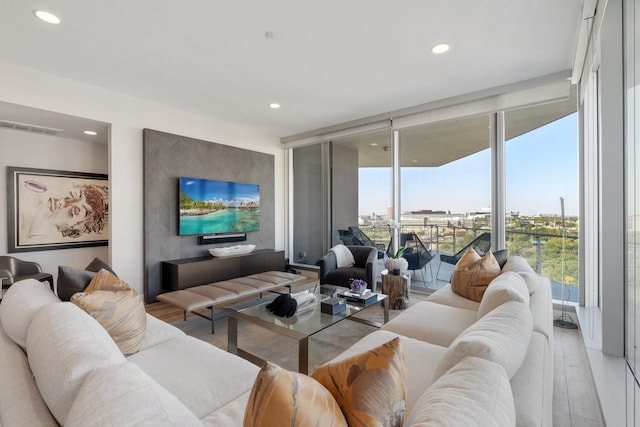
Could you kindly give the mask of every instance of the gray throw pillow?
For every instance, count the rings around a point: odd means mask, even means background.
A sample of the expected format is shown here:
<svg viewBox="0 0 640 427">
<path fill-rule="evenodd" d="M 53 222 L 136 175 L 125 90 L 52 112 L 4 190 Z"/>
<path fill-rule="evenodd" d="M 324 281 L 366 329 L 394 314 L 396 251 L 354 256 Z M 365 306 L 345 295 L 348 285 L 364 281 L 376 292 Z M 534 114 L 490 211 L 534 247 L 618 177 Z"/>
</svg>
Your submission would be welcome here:
<svg viewBox="0 0 640 427">
<path fill-rule="evenodd" d="M 101 269 L 105 269 L 106 270 L 112 274 L 117 277 L 117 275 L 110 267 L 110 266 L 99 258 L 95 257 L 91 263 L 85 267 L 86 271 L 98 273 Z"/>
<path fill-rule="evenodd" d="M 77 268 L 66 266 L 58 266 L 57 292 L 58 296 L 62 301 L 70 301 L 72 295 L 78 292 L 82 292 L 86 288 L 97 273 Z"/>
<path fill-rule="evenodd" d="M 493 252 L 493 254 L 497 261 L 500 267 L 500 269 L 502 269 L 506 263 L 508 258 L 508 249 L 504 249 Z"/>
</svg>

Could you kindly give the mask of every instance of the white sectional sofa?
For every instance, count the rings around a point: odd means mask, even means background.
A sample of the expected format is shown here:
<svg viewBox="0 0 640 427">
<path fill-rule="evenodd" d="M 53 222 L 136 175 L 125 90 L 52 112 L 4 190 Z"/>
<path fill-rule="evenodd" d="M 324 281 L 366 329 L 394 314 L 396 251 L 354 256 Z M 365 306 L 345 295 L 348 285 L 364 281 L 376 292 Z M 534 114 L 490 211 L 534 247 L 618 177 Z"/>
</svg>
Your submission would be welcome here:
<svg viewBox="0 0 640 427">
<path fill-rule="evenodd" d="M 549 278 L 536 275 L 522 257 L 511 257 L 503 267 L 502 274 L 490 284 L 481 302 L 472 301 L 454 293 L 450 284 L 432 294 L 427 300 L 413 305 L 381 328 L 363 338 L 334 360 L 339 360 L 374 347 L 399 335 L 403 346 L 408 379 L 407 414 L 409 419 L 413 409 L 430 409 L 431 415 L 423 413 L 425 421 L 414 425 L 505 425 L 502 416 L 509 407 L 496 407 L 489 411 L 487 405 L 482 405 L 483 399 L 489 391 L 486 384 L 462 391 L 453 386 L 442 386 L 447 380 L 445 372 L 467 357 L 477 357 L 491 361 L 490 365 L 501 365 L 507 375 L 515 418 L 515 426 L 552 426 L 553 370 L 553 311 Z M 474 375 L 480 375 L 479 369 L 483 369 L 485 374 L 493 367 L 486 365 L 475 365 Z M 439 414 L 432 406 L 437 401 L 440 409 L 449 408 Z M 495 372 L 491 377 L 498 382 Z"/>
<path fill-rule="evenodd" d="M 148 315 L 145 335 L 140 351 L 125 358 L 99 323 L 72 303 L 62 302 L 41 282 L 29 280 L 13 284 L 0 304 L 0 426 L 75 426 L 180 425 L 241 426 L 251 387 L 260 369 L 241 358 L 185 334 L 172 326 Z M 448 286 L 436 292 L 427 301 L 414 304 L 382 328 L 367 335 L 336 359 L 366 351 L 399 336 L 402 344 L 407 374 L 407 409 L 404 425 L 497 425 L 550 426 L 553 376 L 552 329 L 552 311 L 549 280 L 534 274 L 524 260 L 514 257 L 507 262 L 499 279 L 491 284 L 482 303 L 473 302 L 453 293 Z"/>
<path fill-rule="evenodd" d="M 61 302 L 46 285 L 33 279 L 15 283 L 8 291 L 0 304 L 0 376 L 0 426 L 128 426 L 201 425 L 220 426 L 241 425 L 248 395 L 259 369 L 253 364 L 198 339 L 188 336 L 176 328 L 147 314 L 146 332 L 139 352 L 125 358 L 104 328 L 88 314 L 70 302 Z"/>
</svg>

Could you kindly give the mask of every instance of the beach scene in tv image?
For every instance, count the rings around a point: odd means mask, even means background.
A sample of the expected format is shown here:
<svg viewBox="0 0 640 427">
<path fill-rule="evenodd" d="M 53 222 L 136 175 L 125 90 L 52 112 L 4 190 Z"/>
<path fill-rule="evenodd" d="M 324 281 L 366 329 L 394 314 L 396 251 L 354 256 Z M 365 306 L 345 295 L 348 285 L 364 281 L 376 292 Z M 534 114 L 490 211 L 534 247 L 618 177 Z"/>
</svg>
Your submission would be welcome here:
<svg viewBox="0 0 640 427">
<path fill-rule="evenodd" d="M 259 231 L 260 196 L 258 184 L 254 184 L 181 177 L 180 184 L 179 235 L 186 235 Z"/>
</svg>

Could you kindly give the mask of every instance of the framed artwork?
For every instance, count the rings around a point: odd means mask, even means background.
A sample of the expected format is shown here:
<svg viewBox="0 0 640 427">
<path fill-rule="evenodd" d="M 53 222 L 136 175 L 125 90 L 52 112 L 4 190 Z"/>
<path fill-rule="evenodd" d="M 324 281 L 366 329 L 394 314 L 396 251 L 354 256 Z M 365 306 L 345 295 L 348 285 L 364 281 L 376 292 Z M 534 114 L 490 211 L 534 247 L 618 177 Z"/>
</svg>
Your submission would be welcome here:
<svg viewBox="0 0 640 427">
<path fill-rule="evenodd" d="M 109 200 L 108 175 L 102 174 L 86 173 L 15 167 L 8 166 L 7 171 L 7 193 L 8 253 L 19 252 L 36 251 L 107 245 L 109 232 Z"/>
</svg>

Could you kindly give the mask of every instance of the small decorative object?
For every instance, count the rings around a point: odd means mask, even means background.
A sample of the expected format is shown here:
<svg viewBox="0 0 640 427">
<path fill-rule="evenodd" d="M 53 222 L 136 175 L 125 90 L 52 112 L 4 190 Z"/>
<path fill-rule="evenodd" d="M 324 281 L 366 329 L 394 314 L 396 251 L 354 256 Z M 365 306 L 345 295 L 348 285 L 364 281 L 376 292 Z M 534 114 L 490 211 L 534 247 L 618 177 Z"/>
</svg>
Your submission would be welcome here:
<svg viewBox="0 0 640 427">
<path fill-rule="evenodd" d="M 249 244 L 245 245 L 239 245 L 224 247 L 212 248 L 207 251 L 214 257 L 226 257 L 242 255 L 249 254 L 255 249 L 255 245 Z"/>
<path fill-rule="evenodd" d="M 346 310 L 346 301 L 340 298 L 332 297 L 321 302 L 321 312 L 328 314 L 336 314 Z"/>
<path fill-rule="evenodd" d="M 384 262 L 384 266 L 389 272 L 393 272 L 394 270 L 399 269 L 400 271 L 404 271 L 408 269 L 408 262 L 403 256 L 404 251 L 404 247 L 402 247 L 393 255 L 388 257 Z"/>
<path fill-rule="evenodd" d="M 352 292 L 360 294 L 364 293 L 367 289 L 367 282 L 361 279 L 356 279 L 351 282 L 350 288 Z"/>
<path fill-rule="evenodd" d="M 297 307 L 297 301 L 288 293 L 282 294 L 277 297 L 270 303 L 265 307 L 275 315 L 281 317 L 291 317 L 295 314 Z"/>
</svg>

